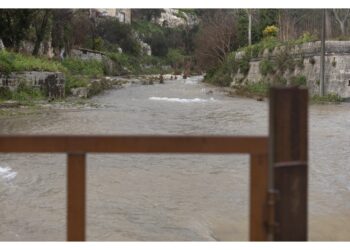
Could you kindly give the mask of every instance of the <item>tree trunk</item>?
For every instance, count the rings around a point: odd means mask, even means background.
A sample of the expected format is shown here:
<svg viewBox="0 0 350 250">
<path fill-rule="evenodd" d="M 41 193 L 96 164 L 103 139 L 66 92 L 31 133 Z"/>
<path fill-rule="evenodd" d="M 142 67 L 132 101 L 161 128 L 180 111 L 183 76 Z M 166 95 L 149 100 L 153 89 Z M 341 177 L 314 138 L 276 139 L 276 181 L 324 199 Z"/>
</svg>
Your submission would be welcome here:
<svg viewBox="0 0 350 250">
<path fill-rule="evenodd" d="M 345 22 L 340 22 L 339 25 L 340 25 L 341 35 L 344 36 L 345 34 Z"/>
<path fill-rule="evenodd" d="M 344 36 L 345 34 L 345 25 L 349 16 L 350 13 L 349 10 L 345 9 L 343 10 L 347 12 L 339 12 L 342 10 L 339 10 L 333 9 L 333 12 L 336 19 L 339 24 L 341 32 L 341 35 Z"/>
<path fill-rule="evenodd" d="M 41 44 L 45 35 L 45 33 L 49 18 L 50 14 L 50 10 L 45 10 L 44 16 L 42 21 L 41 26 L 36 32 L 36 35 L 37 39 L 36 39 L 34 48 L 32 53 L 34 56 L 38 55 L 40 47 Z"/>
</svg>

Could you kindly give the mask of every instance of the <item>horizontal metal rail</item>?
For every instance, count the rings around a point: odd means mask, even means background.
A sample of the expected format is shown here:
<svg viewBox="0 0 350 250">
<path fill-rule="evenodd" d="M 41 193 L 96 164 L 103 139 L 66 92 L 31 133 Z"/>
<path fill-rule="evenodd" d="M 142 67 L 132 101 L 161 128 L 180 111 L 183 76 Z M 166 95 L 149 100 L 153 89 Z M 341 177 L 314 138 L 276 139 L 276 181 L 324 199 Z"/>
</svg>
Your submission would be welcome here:
<svg viewBox="0 0 350 250">
<path fill-rule="evenodd" d="M 251 175 L 250 190 L 250 240 L 267 240 L 267 232 L 265 226 L 265 201 L 267 192 L 268 164 L 267 166 L 268 159 L 267 148 L 268 141 L 267 137 L 259 137 L 243 136 L 239 137 L 229 136 L 148 136 L 144 135 L 136 136 L 69 136 L 63 135 L 59 136 L 37 135 L 0 135 L 0 152 L 5 153 L 67 153 L 67 241 L 85 241 L 86 219 L 86 153 L 158 153 L 225 154 L 240 153 L 250 155 L 250 171 Z"/>
<path fill-rule="evenodd" d="M 234 136 L 148 136 L 144 135 L 138 136 L 75 136 L 34 135 L 0 135 L 0 152 L 7 153 L 204 153 L 206 154 L 211 153 L 215 154 L 236 153 L 261 154 L 267 153 L 267 147 L 268 141 L 267 137 L 256 137 L 244 136 L 240 137 Z"/>
<path fill-rule="evenodd" d="M 159 154 L 164 153 L 187 154 L 250 154 L 250 240 L 257 241 L 273 240 L 294 241 L 302 241 L 307 240 L 307 175 L 308 171 L 307 154 L 307 111 L 308 95 L 307 90 L 294 87 L 275 87 L 270 89 L 270 110 L 269 137 L 249 136 L 171 136 L 135 135 L 119 136 L 55 135 L 0 135 L 0 153 L 67 153 L 67 240 L 72 241 L 85 241 L 85 214 L 86 157 L 86 153 L 149 153 Z"/>
</svg>

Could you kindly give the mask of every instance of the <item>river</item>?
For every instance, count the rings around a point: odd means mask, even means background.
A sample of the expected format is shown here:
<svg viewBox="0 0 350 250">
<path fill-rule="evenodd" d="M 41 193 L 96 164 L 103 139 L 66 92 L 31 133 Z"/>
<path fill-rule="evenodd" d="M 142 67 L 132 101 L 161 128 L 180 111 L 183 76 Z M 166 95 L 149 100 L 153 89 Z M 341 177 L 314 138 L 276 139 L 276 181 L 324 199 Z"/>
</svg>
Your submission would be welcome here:
<svg viewBox="0 0 350 250">
<path fill-rule="evenodd" d="M 248 240 L 248 175 L 248 155 L 130 155 L 90 154 L 87 159 L 87 240 L 96 241 L 175 241 Z M 0 118 L 0 134 L 153 134 L 210 135 L 268 135 L 268 103 L 250 99 L 226 96 L 220 89 L 203 84 L 200 77 L 191 77 L 148 86 L 130 83 L 122 89 L 109 91 L 90 100 L 93 105 L 70 106 L 63 108 L 44 109 L 38 113 Z M 65 240 L 66 192 L 66 156 L 59 154 L 0 154 L 0 240 L 13 241 L 51 240 L 60 241 Z M 309 240 L 350 240 L 350 173 L 349 169 L 350 155 L 350 102 L 337 105 L 311 105 L 309 111 L 310 127 L 309 146 L 310 167 L 309 176 Z"/>
</svg>

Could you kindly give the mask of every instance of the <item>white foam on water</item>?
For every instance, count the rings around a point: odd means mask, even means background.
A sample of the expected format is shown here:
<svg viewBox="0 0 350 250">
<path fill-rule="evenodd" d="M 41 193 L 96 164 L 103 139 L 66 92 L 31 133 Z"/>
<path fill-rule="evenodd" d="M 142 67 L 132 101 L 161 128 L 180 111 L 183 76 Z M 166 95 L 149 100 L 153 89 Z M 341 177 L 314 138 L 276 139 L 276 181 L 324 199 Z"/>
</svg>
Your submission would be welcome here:
<svg viewBox="0 0 350 250">
<path fill-rule="evenodd" d="M 214 101 L 214 98 L 206 99 L 197 98 L 189 99 L 178 98 L 160 97 L 150 97 L 149 100 L 160 101 L 176 102 L 185 103 L 200 103 L 210 101 Z"/>
<path fill-rule="evenodd" d="M 11 181 L 12 180 L 17 176 L 17 172 L 13 171 L 10 167 L 4 167 L 0 166 L 0 177 L 7 181 Z"/>
</svg>

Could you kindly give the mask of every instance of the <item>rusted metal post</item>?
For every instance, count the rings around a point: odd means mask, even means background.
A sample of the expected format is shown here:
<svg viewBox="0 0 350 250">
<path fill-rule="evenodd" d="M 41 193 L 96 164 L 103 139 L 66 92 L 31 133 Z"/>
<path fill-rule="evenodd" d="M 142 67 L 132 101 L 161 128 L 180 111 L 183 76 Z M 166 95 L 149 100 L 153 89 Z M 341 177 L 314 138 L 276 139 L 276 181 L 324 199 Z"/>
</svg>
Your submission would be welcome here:
<svg viewBox="0 0 350 250">
<path fill-rule="evenodd" d="M 270 143 L 269 186 L 270 190 L 275 194 L 273 213 L 274 222 L 273 223 L 272 240 L 279 241 L 307 241 L 307 235 L 307 165 L 307 123 L 308 93 L 306 89 L 301 89 L 294 86 L 289 88 L 272 88 L 270 91 L 270 130 L 269 145 Z"/>
<path fill-rule="evenodd" d="M 67 175 L 67 241 L 85 241 L 85 179 L 86 175 L 85 170 L 85 163 L 86 159 L 85 154 L 68 154 Z"/>
<path fill-rule="evenodd" d="M 266 225 L 266 214 L 267 216 L 266 206 L 268 186 L 268 154 L 253 154 L 250 158 L 250 228 L 249 237 L 250 241 L 268 241 L 268 233 Z"/>
</svg>

